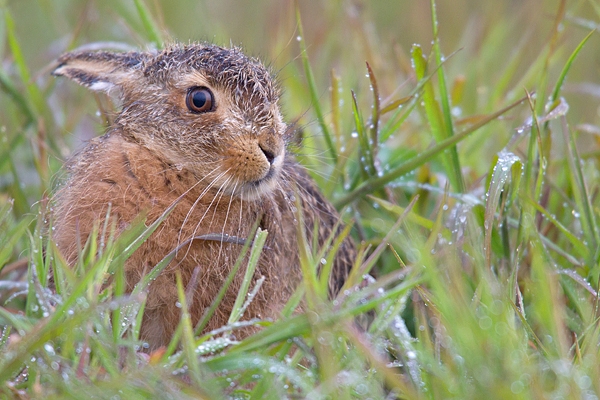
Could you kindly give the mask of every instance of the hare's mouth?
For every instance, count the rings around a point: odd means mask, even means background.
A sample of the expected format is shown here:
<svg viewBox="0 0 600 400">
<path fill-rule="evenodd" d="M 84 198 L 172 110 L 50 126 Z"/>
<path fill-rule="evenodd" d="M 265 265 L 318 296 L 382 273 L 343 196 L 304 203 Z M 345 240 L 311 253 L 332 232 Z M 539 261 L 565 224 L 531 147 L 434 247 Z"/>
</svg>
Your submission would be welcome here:
<svg viewBox="0 0 600 400">
<path fill-rule="evenodd" d="M 275 188 L 277 181 L 277 179 L 280 173 L 282 162 L 273 163 L 268 170 L 263 176 L 256 180 L 248 181 L 239 187 L 238 195 L 245 200 L 255 200 L 270 193 Z"/>
<path fill-rule="evenodd" d="M 257 180 L 249 182 L 249 184 L 255 187 L 258 187 L 268 182 L 268 181 L 273 179 L 276 174 L 276 167 L 272 166 L 271 166 L 265 176 Z"/>
</svg>

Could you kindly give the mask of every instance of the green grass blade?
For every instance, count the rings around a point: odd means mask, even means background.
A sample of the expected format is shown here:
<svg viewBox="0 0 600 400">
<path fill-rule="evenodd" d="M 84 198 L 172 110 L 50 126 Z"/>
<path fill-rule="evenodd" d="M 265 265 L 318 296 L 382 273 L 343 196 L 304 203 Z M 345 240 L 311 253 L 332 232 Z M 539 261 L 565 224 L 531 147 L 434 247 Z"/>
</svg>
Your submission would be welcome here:
<svg viewBox="0 0 600 400">
<path fill-rule="evenodd" d="M 431 9 L 432 23 L 434 40 L 432 49 L 435 55 L 437 64 L 439 66 L 438 75 L 438 83 L 444 123 L 443 139 L 454 136 L 454 130 L 452 117 L 444 70 L 442 63 L 442 56 L 439 43 L 438 22 L 435 0 L 430 0 Z M 456 146 L 449 148 L 449 161 L 451 169 L 448 172 L 451 181 L 455 190 L 460 193 L 465 191 L 464 183 L 457 150 Z"/>
<path fill-rule="evenodd" d="M 41 92 L 31 77 L 31 75 L 19 43 L 16 36 L 15 23 L 13 18 L 8 8 L 6 6 L 3 10 L 7 33 L 8 43 L 23 82 L 26 86 L 28 97 L 35 108 L 37 113 L 41 113 L 44 108 L 46 103 Z M 28 106 L 27 109 L 31 109 Z"/>
<path fill-rule="evenodd" d="M 433 84 L 430 80 L 424 84 L 422 93 L 423 101 L 423 105 L 429 126 L 433 137 L 439 143 L 449 137 L 446 133 L 447 129 L 439 103 L 435 100 L 435 94 Z M 427 66 L 427 62 L 422 52 L 421 47 L 415 45 L 412 49 L 412 57 L 417 79 L 421 80 L 426 76 Z M 444 152 L 441 156 L 443 165 L 448 177 L 452 184 L 452 187 L 456 190 L 460 187 L 459 180 L 456 180 L 456 174 L 453 167 L 451 156 Z M 437 70 L 440 74 L 441 67 Z"/>
<path fill-rule="evenodd" d="M 552 102 L 556 101 L 559 97 L 561 89 L 563 85 L 567 75 L 574 61 L 592 35 L 597 31 L 593 30 L 585 36 L 585 37 L 578 45 L 569 57 L 560 74 L 554 89 L 552 93 L 550 101 Z"/>
<path fill-rule="evenodd" d="M 405 122 L 407 118 L 411 116 L 412 112 L 417 105 L 417 101 L 412 101 L 404 110 L 398 109 L 390 119 L 386 122 L 382 128 L 380 133 L 381 135 L 380 139 L 382 143 L 385 143 L 390 137 L 393 133 L 398 131 L 401 125 Z"/>
<path fill-rule="evenodd" d="M 13 100 L 13 101 L 21 111 L 21 114 L 25 115 L 26 120 L 24 125 L 26 126 L 32 123 L 36 120 L 35 112 L 32 108 L 30 103 L 25 96 L 21 94 L 4 71 L 0 67 L 0 86 L 4 92 L 6 92 Z M 2 157 L 0 160 L 4 160 L 6 158 Z M 22 135 L 18 135 L 19 138 Z"/>
<path fill-rule="evenodd" d="M 216 357 L 208 361 L 205 365 L 212 370 L 216 372 L 244 369 L 257 370 L 258 372 L 265 371 L 269 371 L 287 379 L 300 390 L 305 393 L 309 392 L 314 384 L 304 376 L 300 374 L 296 370 L 285 364 L 264 356 L 251 354 L 238 354 L 232 355 L 228 354 L 220 357 Z"/>
<path fill-rule="evenodd" d="M 182 351 L 187 361 L 192 381 L 198 386 L 202 385 L 201 373 L 199 364 L 196 359 L 195 352 L 195 345 L 193 328 L 184 290 L 180 271 L 176 271 L 176 278 L 178 297 L 181 308 L 181 315 L 180 324 L 182 328 L 182 334 L 183 338 L 182 343 Z"/>
<path fill-rule="evenodd" d="M 325 294 L 328 292 L 329 284 L 335 258 L 340 247 L 349 234 L 352 227 L 350 224 L 345 226 L 341 233 L 335 235 L 337 228 L 333 229 L 331 234 L 327 242 L 321 252 L 321 257 L 326 255 L 325 262 L 321 269 L 319 278 L 320 280 L 320 293 Z"/>
<path fill-rule="evenodd" d="M 177 206 L 185 194 L 184 194 L 173 202 L 153 223 L 146 227 L 145 224 L 145 216 L 143 215 L 138 216 L 131 225 L 132 227 L 127 235 L 134 240 L 127 240 L 126 246 L 114 260 L 115 265 L 123 264 L 131 255 L 136 250 L 143 244 L 148 237 L 152 234 Z"/>
<path fill-rule="evenodd" d="M 342 133 L 341 134 L 342 123 L 340 93 L 342 89 L 341 85 L 340 78 L 336 73 L 334 69 L 331 69 L 330 75 L 331 83 L 331 110 L 333 130 L 337 143 L 341 143 Z M 343 153 L 341 149 L 339 153 Z"/>
<path fill-rule="evenodd" d="M 258 266 L 258 261 L 265 243 L 268 233 L 267 231 L 258 228 L 251 250 L 247 268 L 240 289 L 238 293 L 227 324 L 231 324 L 240 320 L 245 308 L 243 306 L 252 280 L 257 266 Z"/>
<path fill-rule="evenodd" d="M 161 48 L 164 41 L 160 32 L 160 30 L 154 20 L 145 3 L 143 0 L 134 0 L 135 7 L 139 15 L 143 26 L 147 36 L 149 40 L 153 43 L 156 48 Z"/>
<path fill-rule="evenodd" d="M 512 153 L 503 151 L 498 154 L 497 160 L 492 173 L 491 178 L 486 196 L 486 201 L 484 221 L 485 251 L 486 266 L 489 270 L 492 266 L 492 230 L 494 226 L 496 211 L 499 205 L 500 197 L 503 191 L 506 197 L 506 189 L 511 183 L 515 168 L 519 176 L 522 169 L 522 164 L 519 158 Z"/>
<path fill-rule="evenodd" d="M 502 109 L 482 119 L 463 131 L 441 142 L 398 166 L 380 177 L 370 179 L 366 181 L 354 190 L 341 198 L 334 201 L 334 205 L 339 209 L 369 193 L 381 188 L 388 183 L 417 168 L 427 162 L 433 157 L 456 144 L 480 128 L 523 102 L 526 98 L 522 98 L 517 101 Z"/>
<path fill-rule="evenodd" d="M 359 110 L 355 93 L 352 90 L 352 109 L 354 117 L 355 126 L 358 137 L 359 145 L 359 153 L 358 153 L 360 165 L 361 165 L 360 170 L 363 179 L 368 179 L 369 176 L 375 175 L 375 171 L 372 146 L 368 136 L 368 132 L 365 130 L 362 116 Z"/>
<path fill-rule="evenodd" d="M 31 224 L 33 218 L 24 218 L 11 227 L 7 231 L 0 233 L 0 271 L 5 264 L 7 263 L 15 248 L 17 248 L 17 243 L 26 237 L 27 230 Z M 2 211 L 8 213 L 11 209 L 2 210 Z M 4 226 L 1 223 L 0 227 Z"/>
<path fill-rule="evenodd" d="M 260 219 L 257 219 L 254 224 L 245 243 L 240 252 L 240 254 L 233 267 L 224 281 L 222 286 L 217 295 L 209 307 L 204 312 L 200 320 L 195 327 L 195 333 L 198 334 L 204 330 L 226 293 L 237 273 L 252 243 L 251 238 L 255 237 L 260 221 Z"/>
<path fill-rule="evenodd" d="M 308 84 L 312 104 L 311 105 L 317 117 L 318 123 L 326 143 L 328 151 L 334 163 L 336 163 L 338 158 L 338 153 L 336 145 L 333 141 L 329 128 L 324 118 L 324 114 L 321 108 L 321 102 L 320 102 L 313 73 L 309 62 L 308 55 L 299 8 L 296 8 L 296 19 L 299 33 L 302 64 Z"/>
<path fill-rule="evenodd" d="M 588 247 L 575 235 L 568 230 L 558 219 L 539 204 L 529 199 L 526 200 L 551 223 L 558 228 L 560 232 L 564 235 L 573 246 L 581 258 L 586 259 L 589 257 L 590 251 Z"/>
<path fill-rule="evenodd" d="M 562 125 L 562 131 L 568 153 L 567 157 L 570 173 L 571 185 L 576 204 L 581 216 L 580 220 L 588 248 L 595 250 L 589 253 L 592 259 L 588 259 L 587 263 L 591 271 L 593 281 L 597 281 L 600 272 L 596 266 L 596 260 L 600 251 L 598 247 L 600 243 L 600 235 L 598 228 L 597 214 L 593 212 L 593 207 L 591 203 L 591 199 L 583 173 L 581 166 L 581 160 L 579 156 L 573 136 L 567 124 L 566 117 L 562 115 L 561 119 Z"/>
<path fill-rule="evenodd" d="M 371 67 L 368 62 L 366 64 L 368 72 L 368 76 L 370 81 L 373 97 L 372 113 L 370 121 L 370 135 L 372 144 L 371 146 L 374 157 L 377 153 L 377 149 L 379 144 L 379 123 L 381 111 L 380 108 L 380 101 L 379 88 L 373 71 Z"/>
</svg>

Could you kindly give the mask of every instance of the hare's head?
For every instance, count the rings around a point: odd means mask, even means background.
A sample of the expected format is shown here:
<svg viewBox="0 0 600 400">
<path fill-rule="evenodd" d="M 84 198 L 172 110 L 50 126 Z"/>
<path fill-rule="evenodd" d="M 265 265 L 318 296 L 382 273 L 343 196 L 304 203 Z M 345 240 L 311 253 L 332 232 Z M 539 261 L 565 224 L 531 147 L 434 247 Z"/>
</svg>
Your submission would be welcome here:
<svg viewBox="0 0 600 400">
<path fill-rule="evenodd" d="M 246 57 L 237 47 L 229 49 L 207 44 L 173 45 L 157 53 L 143 52 L 116 53 L 106 52 L 69 52 L 58 59 L 60 65 L 54 70 L 53 75 L 68 77 L 95 91 L 118 90 L 122 100 L 122 107 L 113 128 L 160 155 L 168 164 L 191 171 L 207 185 L 228 195 L 237 195 L 247 199 L 257 198 L 273 188 L 282 166 L 284 157 L 284 133 L 286 129 L 277 104 L 279 93 L 269 72 L 258 60 Z"/>
</svg>

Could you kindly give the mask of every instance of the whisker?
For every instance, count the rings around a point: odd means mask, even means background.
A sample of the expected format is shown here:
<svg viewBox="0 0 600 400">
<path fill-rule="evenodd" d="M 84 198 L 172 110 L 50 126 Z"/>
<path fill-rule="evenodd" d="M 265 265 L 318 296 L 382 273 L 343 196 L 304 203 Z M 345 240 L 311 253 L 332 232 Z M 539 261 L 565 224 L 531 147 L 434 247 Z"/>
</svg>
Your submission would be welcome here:
<svg viewBox="0 0 600 400">
<path fill-rule="evenodd" d="M 223 223 L 221 234 L 223 236 L 225 235 L 225 231 L 226 225 L 228 220 L 232 202 L 233 202 L 233 196 L 230 196 L 227 209 Z M 237 178 L 233 186 L 232 192 L 235 193 L 235 191 L 239 182 L 239 178 L 238 180 Z M 221 242 L 221 244 L 219 248 L 219 252 L 218 257 L 220 258 L 223 248 L 223 243 L 225 242 Z"/>
<path fill-rule="evenodd" d="M 191 214 L 205 194 L 213 187 L 218 180 L 228 172 L 228 170 L 218 175 L 215 179 L 213 179 L 210 183 L 198 196 L 190 208 L 179 231 L 178 239 L 178 243 L 181 243 L 181 237 L 183 230 L 183 228 L 187 222 Z M 211 206 L 217 197 L 215 196 L 194 228 L 191 237 L 195 237 L 199 228 L 208 212 Z M 185 253 L 177 265 L 180 265 L 183 261 L 189 254 L 192 244 L 191 240 L 188 245 Z"/>
<path fill-rule="evenodd" d="M 198 196 L 188 211 L 185 218 L 179 231 L 178 239 L 178 243 L 181 243 L 181 235 L 184 227 L 197 205 L 204 196 L 214 185 L 216 181 L 226 174 L 230 170 L 226 170 L 220 174 L 210 182 Z M 198 182 L 195 186 L 211 175 L 207 175 Z M 195 230 L 192 236 L 196 234 Z"/>
</svg>

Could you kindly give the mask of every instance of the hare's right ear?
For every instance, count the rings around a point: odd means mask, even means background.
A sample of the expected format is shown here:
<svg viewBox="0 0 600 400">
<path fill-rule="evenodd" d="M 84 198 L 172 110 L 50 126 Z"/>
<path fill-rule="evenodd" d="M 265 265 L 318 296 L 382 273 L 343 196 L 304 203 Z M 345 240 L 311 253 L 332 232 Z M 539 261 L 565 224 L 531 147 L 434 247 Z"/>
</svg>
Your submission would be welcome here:
<svg viewBox="0 0 600 400">
<path fill-rule="evenodd" d="M 59 65 L 53 70 L 52 75 L 57 76 L 65 76 L 90 89 L 96 91 L 103 91 L 107 92 L 114 88 L 118 88 L 122 89 L 128 85 L 134 84 L 141 75 L 140 67 L 142 62 L 145 57 L 144 53 L 131 52 L 123 53 L 104 52 L 79 52 L 67 53 L 61 56 L 57 61 Z"/>
</svg>

